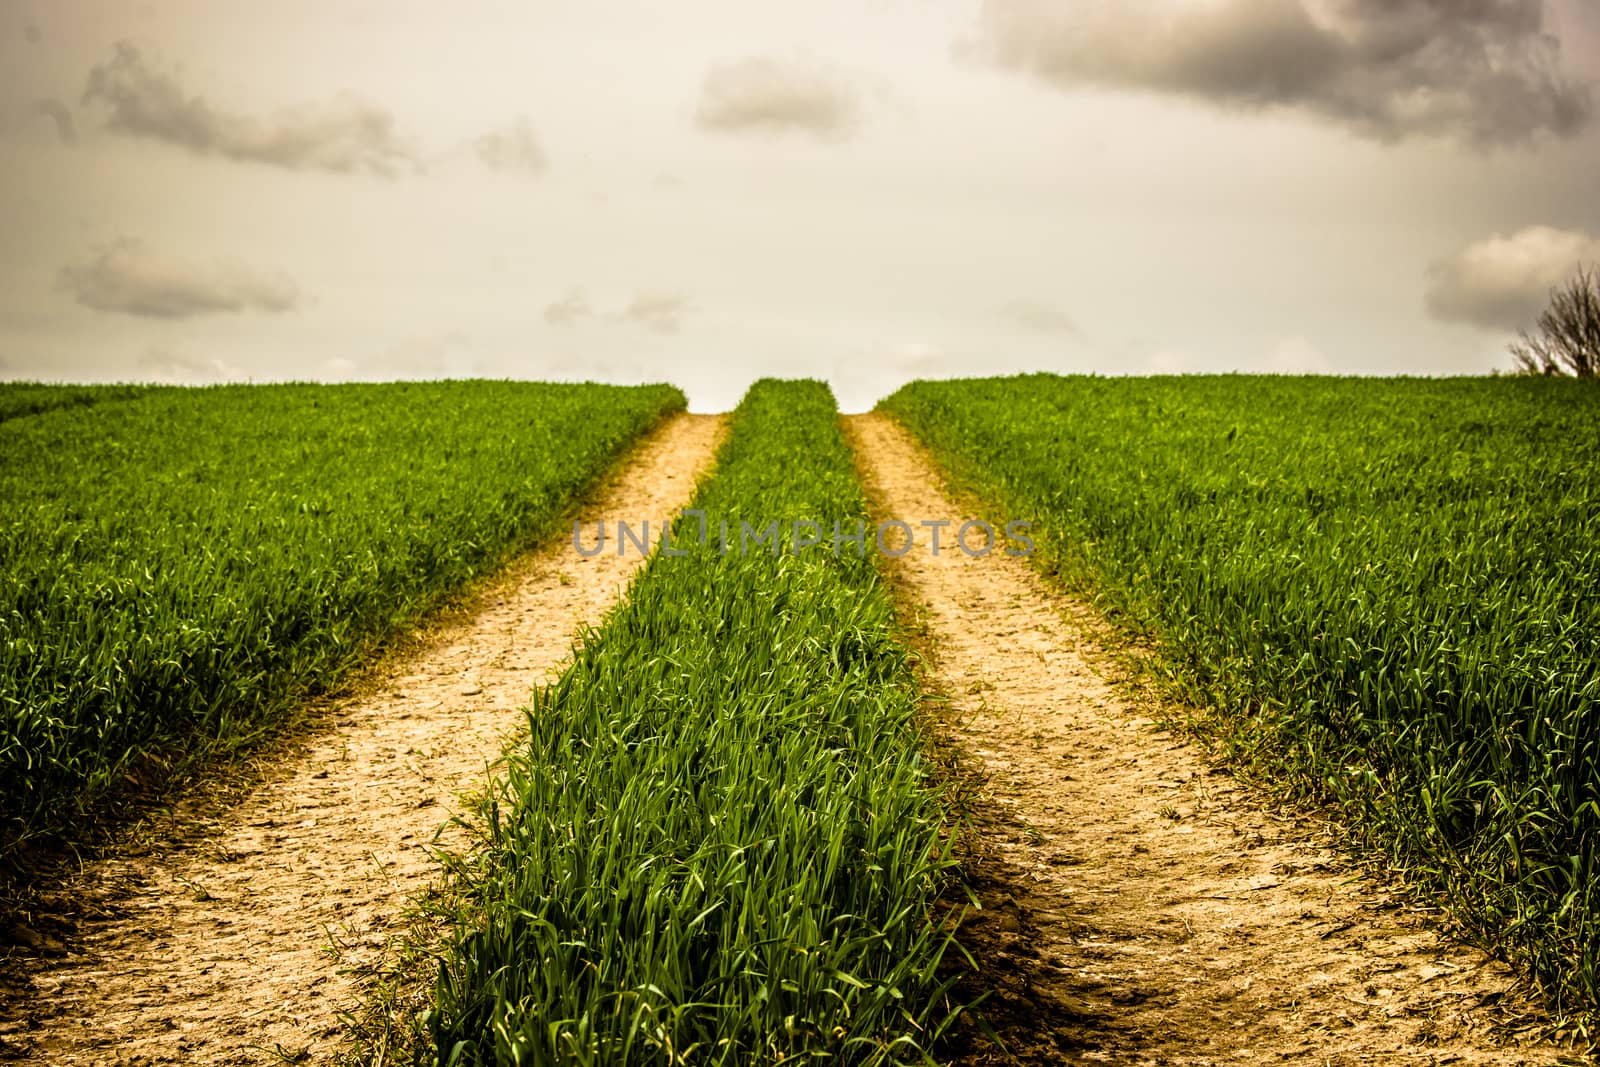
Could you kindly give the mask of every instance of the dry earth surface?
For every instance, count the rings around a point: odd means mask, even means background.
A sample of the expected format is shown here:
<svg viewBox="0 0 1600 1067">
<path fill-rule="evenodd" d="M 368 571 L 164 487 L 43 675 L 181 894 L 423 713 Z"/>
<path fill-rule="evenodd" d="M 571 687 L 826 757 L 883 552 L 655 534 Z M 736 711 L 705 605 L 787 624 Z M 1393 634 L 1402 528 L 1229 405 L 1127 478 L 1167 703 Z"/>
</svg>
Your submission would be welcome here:
<svg viewBox="0 0 1600 1067">
<path fill-rule="evenodd" d="M 1022 1063 L 1155 1065 L 1542 1064 L 1579 1060 L 1572 1052 L 1537 1043 L 1510 973 L 1481 954 L 1436 936 L 1437 913 L 1419 912 L 1360 875 L 1328 847 L 1313 821 L 1275 814 L 1188 744 L 1161 729 L 1107 678 L 1109 659 L 1096 647 L 1093 612 L 1045 590 L 1028 563 L 999 553 L 974 559 L 948 546 L 935 558 L 924 541 L 890 566 L 931 666 L 932 681 L 949 701 L 940 728 L 976 776 L 971 810 L 978 844 L 968 865 L 984 905 L 964 931 L 983 968 L 972 991 L 995 990 L 983 1011 Z M 892 418 L 872 413 L 846 421 L 876 516 L 909 521 L 961 518 L 925 453 Z M 1006 1062 L 975 1033 L 957 1044 L 965 1063 Z"/>
<path fill-rule="evenodd" d="M 325 1061 L 339 1050 L 344 1031 L 339 1014 L 356 1008 L 364 973 L 377 966 L 409 900 L 426 890 L 439 874 L 434 848 L 460 846 L 460 831 L 448 822 L 462 794 L 478 786 L 510 736 L 519 731 L 529 693 L 567 659 L 580 626 L 598 622 L 640 562 L 639 552 L 580 557 L 565 532 L 542 550 L 522 558 L 481 594 L 477 614 L 432 633 L 419 652 L 380 666 L 366 693 L 333 711 L 329 727 L 239 803 L 191 820 L 146 852 L 96 860 L 51 894 L 58 914 L 43 917 L 55 933 L 8 951 L 0 965 L 0 1056 L 50 1064 L 240 1064 Z M 724 431 L 721 417 L 680 415 L 649 436 L 582 510 L 586 519 L 660 520 L 687 504 Z"/>
</svg>

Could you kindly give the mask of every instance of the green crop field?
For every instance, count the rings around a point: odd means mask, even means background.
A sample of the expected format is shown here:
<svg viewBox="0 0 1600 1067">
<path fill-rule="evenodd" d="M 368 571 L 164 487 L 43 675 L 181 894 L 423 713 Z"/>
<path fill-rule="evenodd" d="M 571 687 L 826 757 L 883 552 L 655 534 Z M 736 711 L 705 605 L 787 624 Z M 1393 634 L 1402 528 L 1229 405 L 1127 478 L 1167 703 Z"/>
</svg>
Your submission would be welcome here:
<svg viewBox="0 0 1600 1067">
<path fill-rule="evenodd" d="M 1122 985 L 1089 922 L 1134 929 L 1122 892 L 1096 887 L 1086 920 L 1049 869 L 1087 877 L 1059 827 L 1034 835 L 1029 812 L 1097 802 L 1086 784 L 1054 792 L 1075 741 L 1007 739 L 982 707 L 1029 724 L 1059 711 L 1059 693 L 1030 676 L 1009 692 L 943 664 L 940 641 L 1033 632 L 966 586 L 915 585 L 915 559 L 896 565 L 829 533 L 868 519 L 857 467 L 926 490 L 914 456 L 852 455 L 827 385 L 765 380 L 750 388 L 672 541 L 682 554 L 652 553 L 599 624 L 581 633 L 563 673 L 530 696 L 525 723 L 463 823 L 472 832 L 434 895 L 412 880 L 400 891 L 428 903 L 408 936 L 379 916 L 362 939 L 384 962 L 340 961 L 342 932 L 325 925 L 329 960 L 366 980 L 367 1014 L 346 1016 L 375 1059 L 453 1064 L 921 1064 L 953 1055 L 998 1063 L 1009 1034 L 1029 1060 L 1115 1038 Z M 986 516 L 1032 522 L 1033 565 L 1123 629 L 1127 654 L 1236 768 L 1300 803 L 1325 806 L 1353 847 L 1541 984 L 1558 1025 L 1591 1034 L 1600 988 L 1600 397 L 1590 383 L 1529 378 L 1432 380 L 1244 377 L 1113 379 L 1036 376 L 910 383 L 883 402 Z M 562 519 L 643 434 L 686 405 L 677 388 L 443 381 L 364 386 L 0 387 L 0 853 L 28 872 L 29 843 L 86 841 L 120 796 L 211 774 L 469 582 L 558 531 Z M 950 633 L 906 618 L 928 642 L 926 694 L 896 625 L 890 582 L 967 606 Z M 961 749 L 977 778 L 954 777 L 930 755 L 950 734 L 920 709 L 943 699 L 1013 750 Z M 651 457 L 685 480 L 715 440 L 711 422 L 686 422 L 698 444 Z M 301 860 L 267 852 L 239 883 L 260 887 Z M 1004 769 L 1025 743 L 1042 754 L 1017 795 Z M 6 914 L 4 955 L 49 943 Z M 195 897 L 219 916 L 249 916 L 247 894 Z M 339 842 L 365 857 L 373 828 L 353 819 Z M 1263 1003 L 1290 1031 L 1303 1025 L 1298 1000 Z M 981 899 L 989 914 L 963 926 L 951 902 Z M 803 549 L 789 540 L 797 522 L 813 522 L 822 542 Z M 1012 850 L 991 863 L 985 834 Z M 956 515 L 878 516 L 912 524 Z M 951 583 L 994 579 L 965 569 Z"/>
<path fill-rule="evenodd" d="M 1180 696 L 1211 711 L 1208 724 L 1246 765 L 1306 798 L 1337 802 L 1365 848 L 1440 895 L 1477 938 L 1527 965 L 1561 1008 L 1593 1008 L 1600 996 L 1600 475 L 1600 392 L 1574 380 L 1378 380 L 1221 377 L 1122 379 L 1032 377 L 910 384 L 883 403 L 927 443 L 958 483 L 1039 524 L 1046 569 L 1158 647 L 1157 667 Z"/>
<path fill-rule="evenodd" d="M 950 1018 L 935 971 L 948 944 L 932 925 L 929 906 L 948 868 L 940 835 L 945 812 L 922 747 L 908 657 L 891 636 L 891 603 L 870 558 L 823 549 L 719 555 L 716 534 L 682 558 L 657 555 L 563 676 L 529 709 L 529 740 L 514 749 L 506 777 L 486 803 L 487 841 L 462 864 L 460 936 L 444 955 L 431 1021 L 441 1063 L 702 1064 L 919 1062 Z M 816 382 L 763 382 L 753 388 L 736 412 L 714 476 L 697 495 L 709 523 L 801 519 L 851 524 L 866 512 L 828 390 Z M 680 543 L 697 539 L 692 517 L 679 523 Z"/>
<path fill-rule="evenodd" d="M 129 385 L 70 386 L 20 382 L 0 382 L 0 423 L 62 407 L 88 406 L 142 396 L 161 387 Z"/>
<path fill-rule="evenodd" d="M 170 763 L 249 740 L 301 694 L 330 682 L 375 640 L 418 618 L 443 595 L 551 530 L 559 515 L 638 435 L 685 402 L 676 388 L 455 382 L 387 385 L 218 387 L 201 390 L 8 386 L 0 392 L 0 790 L 0 846 L 69 828 L 99 798 L 128 779 L 160 775 Z"/>
</svg>

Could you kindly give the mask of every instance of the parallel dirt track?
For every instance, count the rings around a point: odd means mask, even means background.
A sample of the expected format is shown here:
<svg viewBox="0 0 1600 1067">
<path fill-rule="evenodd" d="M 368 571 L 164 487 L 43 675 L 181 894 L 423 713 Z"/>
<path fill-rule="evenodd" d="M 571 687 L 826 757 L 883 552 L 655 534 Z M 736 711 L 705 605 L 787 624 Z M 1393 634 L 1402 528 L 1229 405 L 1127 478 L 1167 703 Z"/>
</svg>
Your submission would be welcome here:
<svg viewBox="0 0 1600 1067">
<path fill-rule="evenodd" d="M 186 830 L 187 839 L 151 854 L 92 862 L 57 897 L 78 907 L 60 957 L 12 954 L 0 961 L 0 1057 L 50 1064 L 239 1064 L 325 1061 L 337 1049 L 343 1032 L 338 1013 L 355 1009 L 361 985 L 355 974 L 378 961 L 406 903 L 438 877 L 433 845 L 461 843 L 447 822 L 461 794 L 474 788 L 524 721 L 521 710 L 533 690 L 567 659 L 580 625 L 598 622 L 641 562 L 636 551 L 582 558 L 563 531 L 549 546 L 518 561 L 482 598 L 484 608 L 468 621 L 443 627 L 419 653 L 382 668 L 382 685 L 338 710 L 334 725 L 240 804 Z M 586 519 L 658 520 L 684 506 L 712 459 L 725 422 L 720 417 L 682 415 L 652 433 L 582 511 Z"/>
<path fill-rule="evenodd" d="M 965 930 L 983 968 L 976 989 L 996 989 L 984 1012 L 1022 1063 L 1161 1065 L 1540 1064 L 1563 1062 L 1563 1050 L 1537 1044 L 1506 1022 L 1514 984 L 1506 970 L 1477 952 L 1439 939 L 1429 924 L 1439 916 L 1416 913 L 1356 875 L 1305 823 L 1271 814 L 1190 746 L 1158 728 L 1108 684 L 1088 609 L 1047 592 L 1028 563 L 999 553 L 976 559 L 950 549 L 951 527 L 936 558 L 919 529 L 917 546 L 890 566 L 909 612 L 921 619 L 934 682 L 950 701 L 941 729 L 978 778 L 972 813 L 982 845 L 969 866 L 986 907 Z M 892 418 L 875 413 L 845 420 L 877 519 L 963 520 L 926 455 Z M 975 1036 L 962 1052 L 965 1063 L 1006 1062 Z"/>
</svg>

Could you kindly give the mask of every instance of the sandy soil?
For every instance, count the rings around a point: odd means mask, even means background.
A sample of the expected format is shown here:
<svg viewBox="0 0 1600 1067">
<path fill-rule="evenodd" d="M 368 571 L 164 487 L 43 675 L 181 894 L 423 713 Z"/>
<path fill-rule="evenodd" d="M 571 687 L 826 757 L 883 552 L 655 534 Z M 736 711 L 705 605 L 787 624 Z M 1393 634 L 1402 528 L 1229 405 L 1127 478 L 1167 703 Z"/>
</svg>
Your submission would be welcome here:
<svg viewBox="0 0 1600 1067">
<path fill-rule="evenodd" d="M 532 689 L 568 658 L 579 625 L 598 622 L 639 563 L 638 552 L 585 559 L 573 550 L 569 533 L 518 562 L 484 595 L 478 615 L 434 633 L 419 653 L 383 668 L 370 693 L 338 709 L 331 728 L 239 804 L 187 828 L 187 839 L 147 853 L 94 862 L 58 893 L 60 935 L 8 953 L 0 968 L 0 1053 L 51 1064 L 238 1064 L 325 1061 L 343 1034 L 338 1013 L 356 1008 L 361 972 L 376 964 L 408 901 L 438 876 L 433 844 L 460 845 L 446 819 L 525 721 L 520 710 Z M 651 435 L 583 511 L 592 542 L 593 519 L 661 519 L 688 502 L 697 478 L 707 470 L 724 426 L 721 417 L 679 416 Z"/>
<path fill-rule="evenodd" d="M 1272 813 L 1193 748 L 1162 730 L 1107 681 L 1110 660 L 1094 646 L 1095 620 L 1086 608 L 1049 593 L 1026 562 L 997 553 L 978 560 L 945 548 L 936 559 L 923 543 L 891 566 L 905 608 L 920 621 L 933 680 L 950 701 L 941 729 L 978 775 L 972 815 L 980 844 L 969 866 L 986 906 L 964 931 L 984 967 L 975 988 L 997 990 L 984 1012 L 1023 1063 L 1210 1064 L 1540 1064 L 1560 1062 L 1561 1050 L 1534 1043 L 1507 970 L 1472 949 L 1440 941 L 1429 924 L 1439 916 L 1413 911 L 1358 874 L 1323 844 L 1313 823 Z M 846 420 L 879 519 L 962 519 L 922 449 L 892 419 L 875 413 Z M 970 1063 L 1003 1062 L 987 1042 L 971 1036 L 958 1051 Z"/>
</svg>

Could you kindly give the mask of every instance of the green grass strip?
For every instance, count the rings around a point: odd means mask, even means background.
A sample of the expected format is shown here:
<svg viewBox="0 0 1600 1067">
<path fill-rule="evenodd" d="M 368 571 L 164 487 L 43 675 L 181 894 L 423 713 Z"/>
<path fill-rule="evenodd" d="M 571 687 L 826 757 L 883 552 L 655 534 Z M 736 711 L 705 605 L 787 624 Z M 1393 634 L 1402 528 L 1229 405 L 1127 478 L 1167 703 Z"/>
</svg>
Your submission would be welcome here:
<svg viewBox="0 0 1600 1067">
<path fill-rule="evenodd" d="M 1363 846 L 1447 903 L 1480 941 L 1522 963 L 1546 988 L 1558 1010 L 1593 1015 L 1600 1000 L 1600 406 L 1593 382 L 1523 379 L 1398 380 L 1248 377 L 1101 379 L 1044 376 L 910 384 L 883 403 L 929 445 L 955 479 L 1039 526 L 1040 562 L 1069 588 L 1092 595 L 1113 619 L 1156 640 L 1155 668 L 1178 697 L 1214 711 L 1207 724 L 1257 777 L 1307 799 L 1338 803 Z"/>
<path fill-rule="evenodd" d="M 467 929 L 444 956 L 431 1023 L 441 1062 L 451 1064 L 875 1064 L 919 1062 L 949 1018 L 937 969 L 947 943 L 930 919 L 930 905 L 950 866 L 941 843 L 943 812 L 916 721 L 917 700 L 907 653 L 891 637 L 892 608 L 871 562 L 846 546 L 783 551 L 719 552 L 719 523 L 810 520 L 852 528 L 866 512 L 829 390 L 821 383 L 764 381 L 754 386 L 737 410 L 714 477 L 700 490 L 695 506 L 707 511 L 711 545 L 680 558 L 657 555 L 556 684 L 540 694 L 529 713 L 530 739 L 511 753 L 507 775 L 486 805 L 487 840 L 462 870 Z M 680 541 L 695 539 L 692 518 L 679 525 Z"/>
<path fill-rule="evenodd" d="M 32 835 L 68 835 L 109 794 L 133 782 L 154 783 L 211 753 L 247 742 L 295 705 L 472 578 L 553 529 L 563 510 L 642 433 L 685 402 L 676 388 L 480 382 L 328 386 L 300 385 L 154 389 L 117 403 L 68 403 L 0 422 L 0 783 L 0 857 Z M 20 400 L 46 387 L 16 387 L 0 396 Z"/>
</svg>

